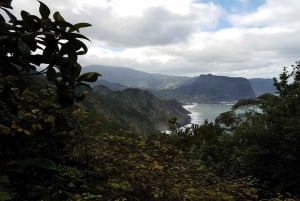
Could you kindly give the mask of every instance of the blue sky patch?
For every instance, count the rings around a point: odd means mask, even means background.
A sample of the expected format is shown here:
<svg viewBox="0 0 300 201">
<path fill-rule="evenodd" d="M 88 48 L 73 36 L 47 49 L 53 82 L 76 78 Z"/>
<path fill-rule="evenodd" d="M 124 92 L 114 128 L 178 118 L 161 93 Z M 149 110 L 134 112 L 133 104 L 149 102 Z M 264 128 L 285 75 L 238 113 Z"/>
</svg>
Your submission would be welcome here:
<svg viewBox="0 0 300 201">
<path fill-rule="evenodd" d="M 260 6 L 265 3 L 265 0 L 204 0 L 200 1 L 198 0 L 198 2 L 212 2 L 222 7 L 229 13 L 236 13 L 253 11 L 254 10 Z"/>
<path fill-rule="evenodd" d="M 201 2 L 205 3 L 212 2 L 217 5 L 218 5 L 224 9 L 228 14 L 240 14 L 254 11 L 255 10 L 259 7 L 264 4 L 266 0 L 196 0 L 196 2 Z M 229 23 L 227 19 L 228 18 L 222 18 L 219 22 L 218 26 L 213 30 L 218 30 L 226 28 L 231 27 L 230 21 Z"/>
</svg>

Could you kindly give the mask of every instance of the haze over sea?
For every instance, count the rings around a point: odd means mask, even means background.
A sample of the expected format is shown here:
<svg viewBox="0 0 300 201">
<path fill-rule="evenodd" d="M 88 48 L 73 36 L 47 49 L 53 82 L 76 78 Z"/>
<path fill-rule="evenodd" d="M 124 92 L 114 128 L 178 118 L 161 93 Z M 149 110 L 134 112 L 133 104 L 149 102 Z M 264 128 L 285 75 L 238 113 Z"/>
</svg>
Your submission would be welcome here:
<svg viewBox="0 0 300 201">
<path fill-rule="evenodd" d="M 209 122 L 214 122 L 215 118 L 221 113 L 229 111 L 234 103 L 230 102 L 226 102 L 222 103 L 210 104 L 195 103 L 183 106 L 184 108 L 190 112 L 191 112 L 190 117 L 191 115 L 191 124 L 196 124 L 200 125 L 204 123 L 205 119 L 206 120 Z"/>
</svg>

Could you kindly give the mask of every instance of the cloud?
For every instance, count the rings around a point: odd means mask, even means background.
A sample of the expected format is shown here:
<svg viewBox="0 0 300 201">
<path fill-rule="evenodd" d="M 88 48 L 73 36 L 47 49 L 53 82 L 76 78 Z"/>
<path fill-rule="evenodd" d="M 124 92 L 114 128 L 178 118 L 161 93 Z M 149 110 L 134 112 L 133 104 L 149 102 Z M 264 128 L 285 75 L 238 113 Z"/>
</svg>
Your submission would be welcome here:
<svg viewBox="0 0 300 201">
<path fill-rule="evenodd" d="M 93 23 L 92 31 L 88 31 L 91 38 L 96 40 L 103 41 L 104 44 L 116 47 L 132 47 L 158 45 L 163 45 L 175 43 L 186 40 L 192 33 L 205 28 L 216 26 L 218 19 L 221 15 L 221 11 L 217 7 L 212 4 L 208 5 L 204 4 L 199 4 L 193 5 L 192 3 L 188 9 L 178 10 L 175 8 L 171 9 L 168 7 L 156 6 L 140 9 L 144 11 L 142 12 L 127 13 L 118 7 L 110 7 L 106 9 L 93 8 L 89 10 L 89 14 Z M 97 16 L 95 20 L 93 17 Z M 120 12 L 117 15 L 116 12 Z"/>
<path fill-rule="evenodd" d="M 90 22 L 94 26 L 82 32 L 91 39 L 88 54 L 79 60 L 84 65 L 99 64 L 131 67 L 143 71 L 177 75 L 197 75 L 201 73 L 212 73 L 220 75 L 252 77 L 275 77 L 282 71 L 282 66 L 288 66 L 299 59 L 300 45 L 300 14 L 296 8 L 300 8 L 300 0 L 266 0 L 263 4 L 259 3 L 263 1 L 235 0 L 232 5 L 227 1 L 212 0 L 215 2 L 203 0 L 199 1 L 187 0 L 176 1 L 172 0 L 80 0 L 73 1 L 69 0 L 61 1 L 57 0 L 43 0 L 54 10 L 59 10 L 65 18 L 73 22 Z M 39 4 L 33 0 L 14 0 L 14 7 L 31 11 L 37 13 Z M 236 9 L 236 5 L 242 5 L 241 9 Z M 227 8 L 235 8 L 234 12 Z M 225 22 L 227 26 L 219 26 Z"/>
<path fill-rule="evenodd" d="M 258 8 L 256 11 L 248 13 L 238 14 L 233 15 L 229 18 L 233 26 L 253 27 L 276 26 L 287 27 L 292 27 L 296 26 L 299 27 L 299 23 L 300 13 L 297 8 L 300 8 L 300 1 L 294 0 L 285 0 L 284 2 L 281 0 L 267 0 L 265 4 Z"/>
</svg>

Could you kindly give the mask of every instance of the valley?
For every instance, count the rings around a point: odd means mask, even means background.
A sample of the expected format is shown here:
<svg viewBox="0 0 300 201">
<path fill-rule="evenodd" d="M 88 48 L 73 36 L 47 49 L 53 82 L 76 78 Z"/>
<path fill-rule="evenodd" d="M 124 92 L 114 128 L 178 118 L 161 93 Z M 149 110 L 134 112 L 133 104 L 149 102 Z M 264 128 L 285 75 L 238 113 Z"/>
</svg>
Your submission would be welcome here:
<svg viewBox="0 0 300 201">
<path fill-rule="evenodd" d="M 166 130 L 168 126 L 168 120 L 174 117 L 178 117 L 178 123 L 182 126 L 191 123 L 202 124 L 206 119 L 211 123 L 221 113 L 231 110 L 231 106 L 219 103 L 226 102 L 235 102 L 241 99 L 247 99 L 254 98 L 258 95 L 264 93 L 274 93 L 273 79 L 247 79 L 239 77 L 232 77 L 218 76 L 209 74 L 196 77 L 185 77 L 148 73 L 129 68 L 121 67 L 97 65 L 83 67 L 83 72 L 88 71 L 92 71 L 101 73 L 102 77 L 92 84 L 93 91 L 85 102 L 88 109 L 94 111 L 99 115 L 105 115 L 110 119 L 117 123 L 125 129 L 129 129 L 128 124 L 134 132 L 142 133 L 143 128 L 162 130 Z M 194 107 L 184 106 L 194 104 Z"/>
</svg>

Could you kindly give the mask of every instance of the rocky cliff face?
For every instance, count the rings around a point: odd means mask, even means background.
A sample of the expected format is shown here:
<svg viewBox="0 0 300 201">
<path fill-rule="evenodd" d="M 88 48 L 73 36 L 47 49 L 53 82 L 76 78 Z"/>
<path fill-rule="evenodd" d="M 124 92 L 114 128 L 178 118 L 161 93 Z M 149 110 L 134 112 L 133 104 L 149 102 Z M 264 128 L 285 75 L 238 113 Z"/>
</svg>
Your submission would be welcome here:
<svg viewBox="0 0 300 201">
<path fill-rule="evenodd" d="M 180 101 L 187 102 L 212 102 L 231 101 L 235 101 L 240 99 L 253 98 L 255 97 L 255 94 L 250 83 L 247 79 L 243 78 L 228 77 L 222 76 L 215 76 L 210 74 L 208 75 L 201 75 L 190 83 L 179 87 L 172 90 L 166 90 L 158 92 L 153 92 L 160 97 L 169 98 L 174 98 Z"/>
<path fill-rule="evenodd" d="M 276 91 L 276 89 L 274 85 L 274 80 L 272 79 L 267 79 L 256 78 L 252 79 L 249 79 L 254 90 L 257 96 L 266 93 L 275 93 Z"/>
<path fill-rule="evenodd" d="M 112 91 L 105 87 L 101 85 L 94 87 L 93 91 L 85 101 L 85 105 L 89 110 L 94 111 L 99 115 L 102 115 L 124 127 L 125 129 L 129 129 L 139 133 L 146 134 L 152 129 L 161 130 L 167 129 L 168 125 L 168 120 L 173 117 L 177 117 L 179 124 L 183 125 L 189 123 L 190 119 L 188 115 L 189 112 L 184 109 L 181 104 L 174 100 L 162 101 L 147 91 L 138 89 L 126 89 L 122 91 Z"/>
</svg>

